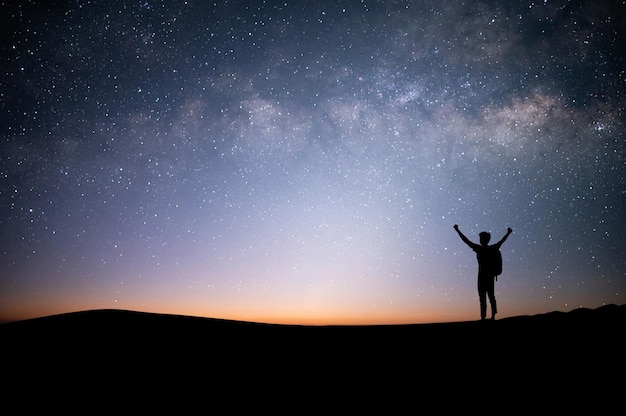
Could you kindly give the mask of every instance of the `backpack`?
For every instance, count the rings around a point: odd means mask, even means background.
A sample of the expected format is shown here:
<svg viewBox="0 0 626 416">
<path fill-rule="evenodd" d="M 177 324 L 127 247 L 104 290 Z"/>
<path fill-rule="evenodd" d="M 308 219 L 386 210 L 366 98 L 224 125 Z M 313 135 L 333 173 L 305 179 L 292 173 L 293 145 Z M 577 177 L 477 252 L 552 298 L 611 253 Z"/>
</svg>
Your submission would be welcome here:
<svg viewBox="0 0 626 416">
<path fill-rule="evenodd" d="M 501 252 L 499 248 L 493 247 L 489 252 L 489 257 L 488 261 L 489 267 L 495 277 L 497 282 L 497 276 L 502 273 L 502 257 Z"/>
<path fill-rule="evenodd" d="M 499 247 L 495 246 L 490 246 L 486 249 L 481 250 L 479 262 L 481 263 L 481 267 L 483 267 L 483 271 L 491 276 L 495 276 L 498 281 L 498 276 L 502 274 L 502 254 Z"/>
</svg>

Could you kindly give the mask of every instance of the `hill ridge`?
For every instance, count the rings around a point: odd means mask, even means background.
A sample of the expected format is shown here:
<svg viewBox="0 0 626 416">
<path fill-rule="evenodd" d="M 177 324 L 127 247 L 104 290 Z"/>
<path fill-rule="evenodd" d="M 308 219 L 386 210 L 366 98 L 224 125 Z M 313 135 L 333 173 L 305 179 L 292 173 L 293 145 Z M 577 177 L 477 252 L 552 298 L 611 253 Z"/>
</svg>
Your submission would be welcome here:
<svg viewBox="0 0 626 416">
<path fill-rule="evenodd" d="M 239 324 L 271 327 L 298 328 L 337 328 L 398 327 L 443 326 L 453 325 L 474 324 L 477 320 L 460 321 L 390 324 L 322 324 L 318 325 L 308 324 L 288 324 L 241 320 L 178 314 L 141 311 L 128 309 L 106 308 L 99 309 L 89 309 L 62 313 L 4 323 L 0 323 L 0 332 L 6 328 L 16 326 L 75 319 L 113 318 L 117 319 L 126 318 L 163 319 L 172 320 L 176 319 L 209 323 L 235 325 Z M 542 313 L 518 315 L 502 318 L 490 323 L 510 322 L 523 320 L 552 319 L 566 319 L 585 315 L 587 319 L 593 319 L 622 320 L 626 325 L 626 305 L 608 304 L 594 308 L 580 307 L 565 311 L 556 310 Z"/>
</svg>

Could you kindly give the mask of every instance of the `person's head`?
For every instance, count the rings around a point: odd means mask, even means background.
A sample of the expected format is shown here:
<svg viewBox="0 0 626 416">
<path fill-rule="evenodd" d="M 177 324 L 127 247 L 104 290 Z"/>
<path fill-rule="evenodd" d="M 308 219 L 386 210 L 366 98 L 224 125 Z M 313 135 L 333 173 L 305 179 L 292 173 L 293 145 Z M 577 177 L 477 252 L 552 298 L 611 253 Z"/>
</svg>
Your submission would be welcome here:
<svg viewBox="0 0 626 416">
<path fill-rule="evenodd" d="M 488 244 L 490 240 L 491 236 L 489 232 L 483 231 L 484 232 L 480 232 L 479 235 L 481 245 L 488 245 Z"/>
</svg>

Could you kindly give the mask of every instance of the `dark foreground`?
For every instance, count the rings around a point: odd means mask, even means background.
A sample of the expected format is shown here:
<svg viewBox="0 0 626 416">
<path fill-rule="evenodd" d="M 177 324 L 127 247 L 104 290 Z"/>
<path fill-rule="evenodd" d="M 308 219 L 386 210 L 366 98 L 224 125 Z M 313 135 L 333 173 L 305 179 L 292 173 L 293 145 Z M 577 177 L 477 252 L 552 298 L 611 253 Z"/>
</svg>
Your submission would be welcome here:
<svg viewBox="0 0 626 416">
<path fill-rule="evenodd" d="M 22 401 L 23 409 L 36 409 L 44 396 L 46 403 L 72 405 L 89 402 L 85 410 L 90 413 L 102 407 L 124 405 L 125 412 L 154 409 L 175 404 L 178 414 L 202 405 L 219 413 L 237 413 L 253 408 L 266 411 L 292 409 L 294 413 L 308 413 L 321 407 L 328 413 L 363 410 L 379 412 L 370 406 L 386 406 L 385 415 L 403 409 L 415 413 L 428 403 L 438 412 L 491 409 L 500 413 L 515 413 L 534 409 L 543 412 L 573 410 L 598 412 L 603 409 L 622 408 L 626 371 L 626 306 L 609 305 L 598 308 L 508 318 L 496 321 L 382 326 L 336 326 L 322 327 L 271 325 L 115 310 L 98 310 L 67 314 L 0 325 L 4 387 L 3 393 L 9 400 L 31 394 L 38 399 Z M 212 406 L 225 401 L 226 408 Z"/>
</svg>

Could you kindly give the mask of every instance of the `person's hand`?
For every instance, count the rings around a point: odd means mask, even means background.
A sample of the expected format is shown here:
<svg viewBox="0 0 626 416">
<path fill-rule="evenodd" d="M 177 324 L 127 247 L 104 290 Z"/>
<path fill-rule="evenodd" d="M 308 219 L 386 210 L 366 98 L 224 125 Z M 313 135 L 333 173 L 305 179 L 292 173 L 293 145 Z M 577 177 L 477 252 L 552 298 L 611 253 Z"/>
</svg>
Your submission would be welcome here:
<svg viewBox="0 0 626 416">
<path fill-rule="evenodd" d="M 508 226 L 508 230 L 507 230 L 509 234 L 512 233 L 513 230 L 509 227 Z"/>
<path fill-rule="evenodd" d="M 459 228 L 457 224 L 456 224 L 452 227 L 457 231 L 458 231 Z"/>
</svg>

